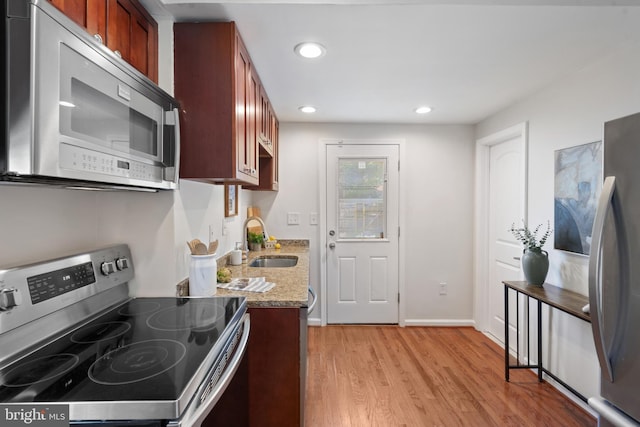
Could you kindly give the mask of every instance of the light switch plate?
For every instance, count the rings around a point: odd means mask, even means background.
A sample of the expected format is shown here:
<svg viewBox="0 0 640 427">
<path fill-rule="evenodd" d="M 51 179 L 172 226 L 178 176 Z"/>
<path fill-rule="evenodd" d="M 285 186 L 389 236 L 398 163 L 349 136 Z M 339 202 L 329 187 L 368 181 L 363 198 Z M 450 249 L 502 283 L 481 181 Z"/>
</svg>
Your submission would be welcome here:
<svg viewBox="0 0 640 427">
<path fill-rule="evenodd" d="M 442 295 L 447 295 L 447 283 L 445 282 L 440 282 L 439 287 L 439 294 Z"/>
<path fill-rule="evenodd" d="M 310 225 L 318 225 L 318 213 L 316 212 L 311 212 L 309 216 L 309 219 Z"/>
<path fill-rule="evenodd" d="M 298 212 L 289 212 L 287 215 L 287 224 L 290 225 L 300 225 L 300 213 Z"/>
</svg>

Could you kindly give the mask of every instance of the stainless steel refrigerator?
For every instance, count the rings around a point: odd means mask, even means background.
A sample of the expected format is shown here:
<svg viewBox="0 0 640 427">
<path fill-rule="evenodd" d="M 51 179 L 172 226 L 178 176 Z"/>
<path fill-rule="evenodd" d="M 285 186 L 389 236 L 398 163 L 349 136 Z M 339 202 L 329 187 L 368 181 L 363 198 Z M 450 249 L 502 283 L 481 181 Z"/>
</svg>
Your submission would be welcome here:
<svg viewBox="0 0 640 427">
<path fill-rule="evenodd" d="M 604 123 L 604 182 L 594 222 L 592 248 L 589 263 L 589 300 L 594 340 L 601 368 L 601 396 L 589 398 L 589 403 L 599 414 L 599 426 L 640 426 L 640 113 Z"/>
</svg>

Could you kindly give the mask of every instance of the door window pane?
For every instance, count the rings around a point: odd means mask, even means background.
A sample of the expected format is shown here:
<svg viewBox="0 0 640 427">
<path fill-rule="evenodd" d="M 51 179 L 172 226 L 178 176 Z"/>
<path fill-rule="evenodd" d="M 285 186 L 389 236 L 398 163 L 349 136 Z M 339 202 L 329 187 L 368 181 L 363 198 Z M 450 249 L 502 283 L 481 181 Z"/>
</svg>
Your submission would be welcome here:
<svg viewBox="0 0 640 427">
<path fill-rule="evenodd" d="M 338 177 L 338 237 L 342 239 L 380 239 L 386 237 L 386 203 L 387 199 L 386 190 L 386 176 L 387 160 L 383 158 L 340 158 L 338 164 L 339 168 Z"/>
</svg>

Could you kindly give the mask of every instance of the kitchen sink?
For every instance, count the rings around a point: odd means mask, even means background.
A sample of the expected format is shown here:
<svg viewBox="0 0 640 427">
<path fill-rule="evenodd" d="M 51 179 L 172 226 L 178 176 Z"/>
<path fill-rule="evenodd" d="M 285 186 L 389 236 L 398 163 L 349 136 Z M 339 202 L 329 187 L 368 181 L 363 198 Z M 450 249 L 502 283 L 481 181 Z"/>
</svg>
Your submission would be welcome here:
<svg viewBox="0 0 640 427">
<path fill-rule="evenodd" d="M 269 255 L 264 256 L 260 256 L 255 258 L 250 262 L 249 267 L 264 267 L 268 268 L 277 267 L 292 267 L 297 265 L 298 260 L 298 256 L 287 256 Z"/>
</svg>

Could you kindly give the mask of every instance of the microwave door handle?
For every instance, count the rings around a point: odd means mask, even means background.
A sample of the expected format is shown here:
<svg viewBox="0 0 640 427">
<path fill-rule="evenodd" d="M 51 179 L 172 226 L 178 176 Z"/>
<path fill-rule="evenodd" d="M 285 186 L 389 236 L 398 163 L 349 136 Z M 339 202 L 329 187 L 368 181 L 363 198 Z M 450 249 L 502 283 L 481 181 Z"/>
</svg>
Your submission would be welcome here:
<svg viewBox="0 0 640 427">
<path fill-rule="evenodd" d="M 180 155 L 181 150 L 180 149 L 181 142 L 180 139 L 180 116 L 178 107 L 173 109 L 175 124 L 174 122 L 175 130 L 174 128 L 175 138 L 175 178 L 174 182 L 178 184 L 179 177 Z"/>
<path fill-rule="evenodd" d="M 604 418 L 615 426 L 622 427 L 636 427 L 638 426 L 637 422 L 628 416 L 601 397 L 592 397 L 588 399 L 588 405 L 594 409 L 600 416 L 600 418 Z"/>
<path fill-rule="evenodd" d="M 597 208 L 592 232 L 593 238 L 592 252 L 589 262 L 589 304 L 591 308 L 591 314 L 592 331 L 597 355 L 601 366 L 602 372 L 609 381 L 613 382 L 613 371 L 611 361 L 606 349 L 603 328 L 603 310 L 601 306 L 602 280 L 601 270 L 602 264 L 602 240 L 605 223 L 605 220 L 612 206 L 612 200 L 615 189 L 615 177 L 611 176 L 605 178 Z"/>
<path fill-rule="evenodd" d="M 174 177 L 173 182 L 177 183 L 179 179 L 180 152 L 180 126 L 179 109 L 175 108 L 169 111 L 165 111 L 165 124 L 167 125 L 174 126 L 175 149 L 172 151 L 175 153 L 174 166 L 173 165 L 174 173 Z"/>
</svg>

